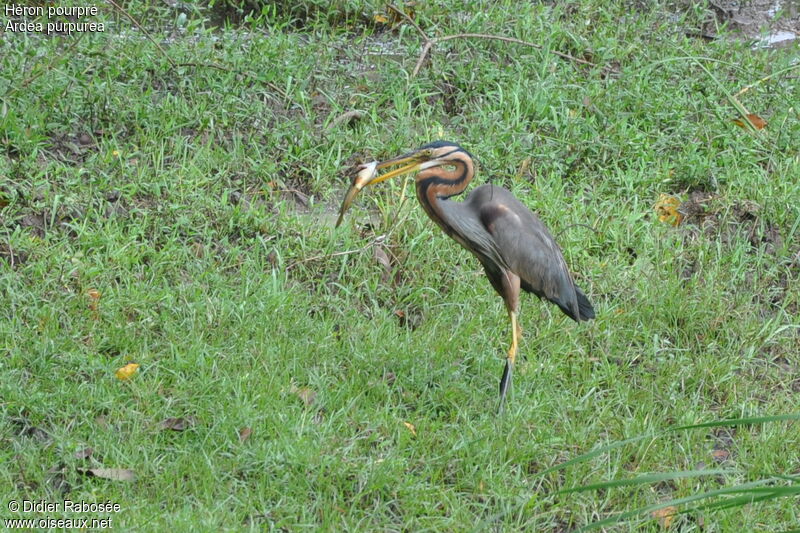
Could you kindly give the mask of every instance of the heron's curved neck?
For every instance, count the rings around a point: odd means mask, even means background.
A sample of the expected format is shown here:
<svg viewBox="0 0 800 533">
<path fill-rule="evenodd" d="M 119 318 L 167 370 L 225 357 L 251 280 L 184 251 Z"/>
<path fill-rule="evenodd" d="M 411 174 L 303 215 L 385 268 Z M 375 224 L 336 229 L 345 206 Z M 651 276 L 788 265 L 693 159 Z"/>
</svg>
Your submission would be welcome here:
<svg viewBox="0 0 800 533">
<path fill-rule="evenodd" d="M 472 160 L 466 153 L 459 151 L 450 155 L 446 166 L 454 167 L 449 170 L 441 166 L 433 167 L 419 172 L 416 178 L 416 189 L 419 202 L 429 216 L 449 234 L 452 235 L 452 228 L 447 219 L 447 215 L 442 209 L 440 202 L 463 192 L 471 181 L 474 175 L 474 165 Z"/>
</svg>

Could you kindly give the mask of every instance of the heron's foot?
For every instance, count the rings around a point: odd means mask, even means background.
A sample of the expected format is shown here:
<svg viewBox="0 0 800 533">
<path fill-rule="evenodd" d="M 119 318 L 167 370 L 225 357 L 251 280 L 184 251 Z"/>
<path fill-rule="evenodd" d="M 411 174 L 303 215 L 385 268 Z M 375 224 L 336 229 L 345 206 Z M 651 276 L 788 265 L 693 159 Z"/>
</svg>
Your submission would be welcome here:
<svg viewBox="0 0 800 533">
<path fill-rule="evenodd" d="M 512 381 L 513 361 L 510 357 L 506 360 L 506 363 L 502 377 L 500 383 L 500 399 L 498 412 L 502 413 L 504 409 L 505 400 L 507 393 Z"/>
</svg>

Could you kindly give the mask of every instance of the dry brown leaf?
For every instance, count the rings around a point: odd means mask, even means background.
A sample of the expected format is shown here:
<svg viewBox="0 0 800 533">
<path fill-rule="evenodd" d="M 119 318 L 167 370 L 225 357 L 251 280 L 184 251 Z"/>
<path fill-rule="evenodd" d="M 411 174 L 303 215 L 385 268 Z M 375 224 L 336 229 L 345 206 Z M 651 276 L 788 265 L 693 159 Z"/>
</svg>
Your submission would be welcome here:
<svg viewBox="0 0 800 533">
<path fill-rule="evenodd" d="M 678 226 L 683 221 L 683 215 L 678 210 L 681 204 L 681 200 L 677 197 L 666 194 L 661 194 L 654 207 L 660 221 L 663 222 L 667 222 L 674 226 Z"/>
<path fill-rule="evenodd" d="M 415 436 L 417 435 L 417 433 L 414 425 L 408 422 L 403 422 L 403 423 L 410 432 Z"/>
<path fill-rule="evenodd" d="M 385 283 L 388 279 L 391 272 L 391 264 L 390 260 L 388 256 L 381 246 L 377 245 L 373 246 L 375 260 L 385 269 L 381 276 L 383 282 Z"/>
<path fill-rule="evenodd" d="M 249 439 L 249 438 L 252 434 L 253 430 L 249 427 L 244 427 L 239 430 L 239 438 L 240 442 L 244 442 Z"/>
<path fill-rule="evenodd" d="M 101 296 L 101 292 L 98 290 L 94 288 L 87 290 L 87 295 L 90 299 L 89 304 L 89 308 L 93 313 L 93 317 L 95 320 L 99 320 L 99 304 Z"/>
<path fill-rule="evenodd" d="M 746 115 L 746 118 L 750 125 L 757 130 L 761 130 L 767 126 L 767 122 L 762 118 L 755 114 L 751 113 Z M 744 120 L 740 118 L 735 118 L 737 119 L 732 119 L 732 122 L 741 128 L 747 129 L 747 125 L 745 124 Z"/>
<path fill-rule="evenodd" d="M 159 429 L 176 431 L 180 432 L 190 428 L 196 424 L 196 419 L 191 416 L 187 418 L 173 417 L 167 418 L 159 423 Z"/>
<path fill-rule="evenodd" d="M 92 447 L 87 447 L 85 448 L 80 450 L 74 453 L 73 456 L 77 459 L 86 459 L 93 455 L 94 451 Z"/>
<path fill-rule="evenodd" d="M 140 365 L 136 363 L 130 363 L 116 370 L 115 375 L 118 379 L 123 381 L 128 380 L 136 373 Z"/>
<path fill-rule="evenodd" d="M 657 519 L 661 527 L 665 529 L 668 529 L 672 523 L 676 514 L 678 513 L 677 507 L 673 506 L 668 506 L 663 508 L 655 510 L 651 514 L 653 518 Z"/>
<path fill-rule="evenodd" d="M 381 264 L 385 269 L 389 270 L 391 267 L 389 258 L 385 251 L 379 246 L 374 246 L 374 255 L 379 264 Z"/>
<path fill-rule="evenodd" d="M 721 449 L 716 449 L 711 452 L 711 456 L 718 462 L 723 462 L 729 458 L 730 454 L 729 450 Z"/>
<path fill-rule="evenodd" d="M 316 392 L 308 387 L 299 387 L 292 386 L 291 392 L 299 397 L 303 402 L 305 406 L 309 406 L 313 404 L 315 400 L 316 396 Z"/>
<path fill-rule="evenodd" d="M 127 469 L 105 468 L 93 468 L 87 469 L 79 468 L 78 471 L 83 474 L 90 476 L 102 478 L 117 481 L 122 481 L 131 482 L 136 480 L 136 474 L 131 470 Z"/>
</svg>

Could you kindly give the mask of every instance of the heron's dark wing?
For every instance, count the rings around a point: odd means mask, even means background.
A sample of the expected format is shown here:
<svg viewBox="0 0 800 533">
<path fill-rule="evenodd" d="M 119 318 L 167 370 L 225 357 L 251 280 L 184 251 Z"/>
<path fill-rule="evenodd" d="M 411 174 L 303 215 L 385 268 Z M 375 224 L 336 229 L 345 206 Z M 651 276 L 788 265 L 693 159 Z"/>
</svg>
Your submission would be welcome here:
<svg viewBox="0 0 800 533">
<path fill-rule="evenodd" d="M 508 268 L 520 277 L 522 288 L 554 303 L 567 315 L 577 321 L 594 318 L 594 311 L 587 297 L 574 283 L 559 247 L 546 227 L 529 209 L 504 188 L 488 184 L 475 189 L 464 202 L 471 209 L 476 211 L 481 222 L 494 241 L 495 249 L 499 252 Z"/>
</svg>

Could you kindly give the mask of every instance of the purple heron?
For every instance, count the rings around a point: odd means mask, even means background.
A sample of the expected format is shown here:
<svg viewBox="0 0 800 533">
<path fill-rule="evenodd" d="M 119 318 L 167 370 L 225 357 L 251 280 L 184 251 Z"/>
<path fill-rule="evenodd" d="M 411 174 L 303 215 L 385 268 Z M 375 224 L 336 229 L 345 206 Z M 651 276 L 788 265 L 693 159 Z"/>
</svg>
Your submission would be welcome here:
<svg viewBox="0 0 800 533">
<path fill-rule="evenodd" d="M 365 166 L 355 179 L 341 207 L 338 226 L 357 193 L 363 188 L 407 173 L 418 172 L 415 181 L 418 201 L 431 219 L 448 235 L 469 251 L 480 261 L 493 288 L 503 298 L 511 323 L 511 341 L 500 385 L 500 409 L 502 409 L 512 377 L 521 331 L 518 321 L 521 289 L 553 303 L 565 314 L 577 322 L 595 318 L 593 306 L 583 291 L 575 285 L 558 244 L 543 223 L 507 189 L 491 184 L 485 184 L 476 188 L 461 202 L 453 201 L 452 197 L 462 194 L 476 173 L 471 153 L 451 142 L 438 141 L 397 157 Z M 376 171 L 401 165 L 381 175 Z"/>
</svg>

